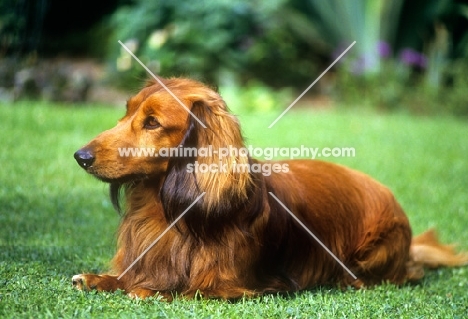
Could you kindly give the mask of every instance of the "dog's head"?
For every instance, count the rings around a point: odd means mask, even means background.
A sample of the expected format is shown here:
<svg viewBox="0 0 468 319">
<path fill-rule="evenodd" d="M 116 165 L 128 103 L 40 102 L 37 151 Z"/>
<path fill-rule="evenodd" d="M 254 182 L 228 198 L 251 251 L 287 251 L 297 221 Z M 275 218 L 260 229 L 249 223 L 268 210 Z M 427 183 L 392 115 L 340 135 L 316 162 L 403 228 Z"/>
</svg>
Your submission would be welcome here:
<svg viewBox="0 0 468 319">
<path fill-rule="evenodd" d="M 120 186 L 134 184 L 143 180 L 153 180 L 161 185 L 160 192 L 166 211 L 174 210 L 174 215 L 180 214 L 180 208 L 187 207 L 200 195 L 205 192 L 203 198 L 200 202 L 206 212 L 218 210 L 233 200 L 247 198 L 247 189 L 252 180 L 247 170 L 234 170 L 235 165 L 248 165 L 249 158 L 238 153 L 219 154 L 218 150 L 224 148 L 240 149 L 244 146 L 237 118 L 229 113 L 225 103 L 218 93 L 206 86 L 193 80 L 175 78 L 177 79 L 161 79 L 164 86 L 156 82 L 150 83 L 127 102 L 126 114 L 114 128 L 103 132 L 74 154 L 79 165 L 89 173 L 102 180 L 111 183 L 111 192 L 115 201 Z M 174 149 L 197 149 L 198 153 L 175 154 Z M 199 149 L 205 151 L 201 155 Z"/>
</svg>

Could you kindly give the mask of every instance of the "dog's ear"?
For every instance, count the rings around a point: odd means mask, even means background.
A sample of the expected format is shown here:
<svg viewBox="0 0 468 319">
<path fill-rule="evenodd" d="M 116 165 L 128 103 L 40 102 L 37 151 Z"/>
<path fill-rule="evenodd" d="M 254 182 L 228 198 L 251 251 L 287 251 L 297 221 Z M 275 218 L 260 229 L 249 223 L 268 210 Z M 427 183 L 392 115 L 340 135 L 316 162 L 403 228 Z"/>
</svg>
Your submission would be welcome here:
<svg viewBox="0 0 468 319">
<path fill-rule="evenodd" d="M 161 197 L 167 218 L 171 220 L 175 219 L 203 193 L 206 193 L 190 210 L 187 214 L 194 217 L 195 215 L 206 220 L 219 218 L 232 211 L 247 201 L 252 182 L 251 176 L 249 172 L 249 158 L 243 142 L 239 123 L 236 117 L 229 113 L 224 102 L 218 94 L 212 91 L 193 102 L 191 109 L 192 114 L 188 117 L 188 127 L 182 142 L 183 149 L 197 149 L 197 154 L 187 157 L 179 157 L 170 159 L 168 171 L 165 181 L 161 190 Z M 202 219 L 197 223 L 203 223 Z M 205 129 L 200 122 L 204 123 Z"/>
</svg>

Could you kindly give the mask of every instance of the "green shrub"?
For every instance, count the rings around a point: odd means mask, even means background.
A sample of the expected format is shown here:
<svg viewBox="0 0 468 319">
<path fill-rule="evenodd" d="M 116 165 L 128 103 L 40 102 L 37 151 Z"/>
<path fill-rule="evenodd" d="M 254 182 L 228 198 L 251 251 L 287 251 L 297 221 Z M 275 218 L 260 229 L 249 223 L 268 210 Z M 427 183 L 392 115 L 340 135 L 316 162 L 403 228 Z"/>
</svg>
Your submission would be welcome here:
<svg viewBox="0 0 468 319">
<path fill-rule="evenodd" d="M 115 40 L 111 44 L 109 60 L 113 70 L 112 78 L 118 83 L 125 85 L 132 79 L 147 77 L 146 73 L 117 43 L 117 39 L 130 45 L 137 56 L 156 73 L 165 76 L 188 76 L 214 84 L 223 85 L 223 77 L 228 73 L 238 85 L 245 83 L 252 79 L 276 87 L 298 83 L 305 84 L 317 71 L 317 50 L 310 50 L 315 40 L 308 43 L 295 35 L 294 28 L 291 24 L 294 20 L 295 29 L 302 29 L 297 24 L 306 20 L 295 14 L 287 0 L 276 0 L 253 3 L 247 0 L 231 1 L 227 0 L 205 1 L 192 1 L 150 2 L 138 0 L 131 6 L 122 7 L 113 14 L 110 23 L 115 32 Z"/>
</svg>

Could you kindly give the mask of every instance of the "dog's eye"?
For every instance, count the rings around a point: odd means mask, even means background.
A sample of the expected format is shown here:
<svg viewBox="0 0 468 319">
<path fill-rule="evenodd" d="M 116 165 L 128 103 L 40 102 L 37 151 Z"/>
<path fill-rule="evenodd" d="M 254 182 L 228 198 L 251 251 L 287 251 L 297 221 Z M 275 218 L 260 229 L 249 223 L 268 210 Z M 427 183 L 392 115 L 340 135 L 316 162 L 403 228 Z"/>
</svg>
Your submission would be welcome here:
<svg viewBox="0 0 468 319">
<path fill-rule="evenodd" d="M 156 118 L 152 116 L 148 116 L 145 121 L 144 124 L 144 128 L 147 129 L 155 129 L 161 126 L 160 125 L 160 124 Z"/>
</svg>

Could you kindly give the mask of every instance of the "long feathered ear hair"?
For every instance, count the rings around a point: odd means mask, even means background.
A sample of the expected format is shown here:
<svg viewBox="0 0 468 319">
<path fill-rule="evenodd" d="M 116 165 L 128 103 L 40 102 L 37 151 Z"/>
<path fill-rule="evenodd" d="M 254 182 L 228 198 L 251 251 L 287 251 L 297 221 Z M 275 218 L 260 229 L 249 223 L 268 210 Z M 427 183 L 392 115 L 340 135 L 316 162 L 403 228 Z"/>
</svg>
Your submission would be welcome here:
<svg viewBox="0 0 468 319">
<path fill-rule="evenodd" d="M 253 186 L 253 181 L 248 168 L 249 160 L 245 150 L 239 123 L 236 117 L 229 113 L 225 103 L 217 93 L 205 87 L 202 91 L 188 97 L 192 102 L 191 112 L 207 127 L 205 128 L 192 116 L 188 117 L 188 127 L 181 145 L 183 149 L 196 148 L 199 154 L 187 157 L 175 157 L 170 159 L 167 175 L 161 191 L 161 200 L 168 220 L 174 220 L 204 192 L 204 196 L 187 212 L 184 218 L 187 226 L 192 232 L 199 236 L 207 232 L 210 224 L 216 225 L 221 219 L 231 217 L 231 213 L 245 205 Z M 212 153 L 207 156 L 200 154 L 202 150 L 209 151 L 211 146 Z M 223 150 L 229 149 L 228 155 L 219 153 Z M 241 152 L 243 147 L 245 152 Z"/>
</svg>

